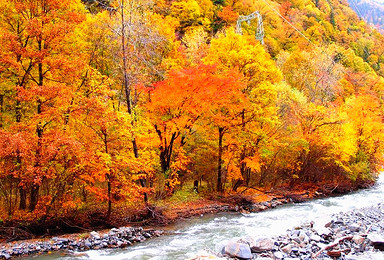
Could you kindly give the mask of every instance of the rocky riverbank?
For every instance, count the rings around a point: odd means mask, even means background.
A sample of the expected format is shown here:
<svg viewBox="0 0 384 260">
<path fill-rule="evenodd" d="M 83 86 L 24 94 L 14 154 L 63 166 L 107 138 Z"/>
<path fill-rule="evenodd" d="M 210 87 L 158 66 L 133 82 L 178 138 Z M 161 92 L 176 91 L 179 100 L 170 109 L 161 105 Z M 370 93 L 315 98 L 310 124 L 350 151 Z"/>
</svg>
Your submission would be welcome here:
<svg viewBox="0 0 384 260">
<path fill-rule="evenodd" d="M 156 230 L 146 230 L 141 227 L 122 227 L 120 228 L 113 228 L 106 232 L 98 232 L 94 231 L 80 235 L 74 235 L 70 237 L 53 237 L 52 239 L 40 241 L 21 241 L 14 243 L 8 243 L 0 245 L 0 259 L 10 259 L 11 257 L 31 255 L 46 253 L 62 250 L 79 251 L 84 251 L 94 249 L 94 250 L 106 248 L 122 248 L 138 242 L 141 242 L 152 237 L 160 236 L 163 232 Z"/>
<path fill-rule="evenodd" d="M 94 231 L 89 233 L 75 234 L 62 237 L 54 237 L 50 239 L 17 241 L 10 243 L 0 243 L 0 259 L 8 259 L 15 256 L 20 256 L 42 254 L 61 250 L 71 252 L 80 252 L 92 249 L 115 248 L 122 248 L 137 242 L 141 242 L 154 236 L 160 236 L 163 232 L 152 229 L 144 229 L 141 227 L 123 227 L 119 228 L 114 228 L 104 232 L 98 232 Z M 258 200 L 250 199 L 250 197 L 236 195 L 223 198 L 221 201 L 204 201 L 204 204 L 197 201 L 195 205 L 179 208 L 181 209 L 173 208 L 169 213 L 153 208 L 149 209 L 156 223 L 166 225 L 186 218 L 208 214 L 214 214 L 220 212 L 240 212 L 245 215 L 251 212 L 257 212 L 276 207 L 286 203 L 301 202 L 320 197 L 327 197 L 328 193 L 315 190 L 295 193 L 290 192 L 284 193 L 271 193 L 258 195 Z M 309 248 L 308 242 L 312 242 L 311 246 L 315 247 L 311 240 L 304 239 L 305 245 L 299 241 L 290 243 L 292 236 L 297 235 L 300 239 L 306 232 L 309 238 L 315 238 L 311 234 L 321 237 L 320 241 L 315 241 L 319 247 L 328 240 L 316 231 L 306 230 L 297 233 L 297 229 L 283 240 L 284 236 L 277 238 L 266 238 L 260 239 L 244 238 L 240 242 L 235 241 L 226 248 L 235 247 L 246 248 L 244 252 L 250 252 L 253 257 L 272 257 L 278 260 L 279 252 L 285 257 L 292 256 L 296 256 L 297 252 L 308 257 L 313 254 L 313 250 L 304 252 L 304 248 Z M 272 240 L 272 247 L 261 250 L 254 246 L 253 243 L 270 243 Z M 223 253 L 228 256 L 239 257 L 231 251 L 226 252 L 224 247 Z M 332 235 L 329 239 L 333 239 Z"/>
<path fill-rule="evenodd" d="M 164 231 L 152 229 L 144 229 L 141 227 L 123 227 L 119 228 L 113 228 L 105 232 L 99 232 L 93 231 L 89 233 L 75 234 L 58 237 L 40 239 L 22 240 L 10 243 L 0 243 L 0 259 L 9 259 L 13 257 L 42 254 L 57 251 L 66 251 L 79 252 L 93 249 L 114 248 L 122 248 L 133 244 L 134 243 L 141 242 L 154 236 L 160 236 Z M 186 218 L 208 214 L 215 214 L 219 212 L 241 212 L 244 214 L 251 212 L 257 212 L 276 207 L 283 204 L 294 202 L 301 202 L 313 198 L 308 192 L 301 194 L 297 194 L 294 196 L 285 196 L 274 194 L 266 197 L 265 201 L 256 203 L 242 196 L 230 196 L 220 202 L 216 201 L 212 201 L 202 206 L 195 206 L 173 210 L 171 215 L 166 215 L 161 212 L 154 212 L 155 222 L 163 225 L 167 225 Z"/>
<path fill-rule="evenodd" d="M 360 255 L 369 252 L 374 252 L 380 250 L 384 250 L 384 205 L 379 204 L 368 208 L 358 209 L 349 212 L 341 213 L 332 216 L 331 221 L 323 226 L 317 227 L 316 223 L 312 222 L 296 228 L 292 230 L 287 230 L 286 233 L 277 237 L 245 237 L 239 240 L 230 241 L 223 245 L 220 256 L 242 259 L 348 259 L 354 259 Z"/>
</svg>

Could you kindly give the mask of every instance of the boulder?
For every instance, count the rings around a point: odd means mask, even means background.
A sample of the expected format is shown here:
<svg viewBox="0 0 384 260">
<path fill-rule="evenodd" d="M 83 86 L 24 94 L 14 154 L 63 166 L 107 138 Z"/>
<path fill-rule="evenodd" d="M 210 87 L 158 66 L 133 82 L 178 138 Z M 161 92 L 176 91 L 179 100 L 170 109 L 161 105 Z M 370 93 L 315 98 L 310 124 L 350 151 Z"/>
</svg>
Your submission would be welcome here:
<svg viewBox="0 0 384 260">
<path fill-rule="evenodd" d="M 351 232 L 356 232 L 360 231 L 360 226 L 359 225 L 354 223 L 354 224 L 349 225 L 348 228 Z"/>
<path fill-rule="evenodd" d="M 91 231 L 93 232 L 90 232 L 90 236 L 95 239 L 97 240 L 101 238 L 99 233 L 95 231 Z"/>
<path fill-rule="evenodd" d="M 365 239 L 365 238 L 359 235 L 354 235 L 352 239 L 354 243 L 359 245 L 364 243 Z"/>
<path fill-rule="evenodd" d="M 224 247 L 222 251 L 223 255 L 227 255 L 231 257 L 235 257 L 241 259 L 252 259 L 253 257 L 251 251 L 251 250 L 248 244 L 236 242 L 234 241 L 229 241 Z"/>
<path fill-rule="evenodd" d="M 321 238 L 320 236 L 313 234 L 310 236 L 310 239 L 311 241 L 320 242 Z"/>
<path fill-rule="evenodd" d="M 284 256 L 282 252 L 278 251 L 276 252 L 274 252 L 274 259 L 277 259 L 275 260 L 280 259 L 284 259 Z"/>
<path fill-rule="evenodd" d="M 289 244 L 285 246 L 280 249 L 285 253 L 289 255 L 292 251 L 292 245 Z"/>
<path fill-rule="evenodd" d="M 369 233 L 368 238 L 371 242 L 375 249 L 379 249 L 380 251 L 384 251 L 384 237 L 378 234 L 370 234 Z"/>
<path fill-rule="evenodd" d="M 0 253 L 0 259 L 7 259 L 5 260 L 11 259 L 11 257 L 8 253 L 4 252 L 2 253 Z"/>
<path fill-rule="evenodd" d="M 250 246 L 252 252 L 255 253 L 264 251 L 268 251 L 272 250 L 274 243 L 274 242 L 271 238 L 265 237 L 258 237 L 251 241 Z"/>
<path fill-rule="evenodd" d="M 68 243 L 69 241 L 69 239 L 65 238 L 58 237 L 54 237 L 51 239 L 55 242 L 62 243 Z"/>
<path fill-rule="evenodd" d="M 327 251 L 327 255 L 334 258 L 337 258 L 341 256 L 341 251 L 339 250 L 335 250 L 331 251 Z"/>
</svg>

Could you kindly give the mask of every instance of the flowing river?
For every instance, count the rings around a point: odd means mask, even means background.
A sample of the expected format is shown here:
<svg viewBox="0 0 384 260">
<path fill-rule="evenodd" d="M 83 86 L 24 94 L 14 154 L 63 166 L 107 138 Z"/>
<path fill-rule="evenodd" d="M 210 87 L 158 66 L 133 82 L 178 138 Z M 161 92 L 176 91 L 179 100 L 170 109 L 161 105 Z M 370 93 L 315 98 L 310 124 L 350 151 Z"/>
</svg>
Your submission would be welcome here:
<svg viewBox="0 0 384 260">
<path fill-rule="evenodd" d="M 315 228 L 321 226 L 330 221 L 331 215 L 335 213 L 349 211 L 356 208 L 360 208 L 374 205 L 383 201 L 384 195 L 384 174 L 382 174 L 375 186 L 369 189 L 359 191 L 341 196 L 314 200 L 303 203 L 282 205 L 276 208 L 257 213 L 253 213 L 245 215 L 225 213 L 208 216 L 197 217 L 183 221 L 180 223 L 167 228 L 167 234 L 123 249 L 93 250 L 80 253 L 76 256 L 61 256 L 57 254 L 43 256 L 39 256 L 39 259 L 116 259 L 135 259 L 139 260 L 149 259 L 153 260 L 174 259 L 187 259 L 195 257 L 199 255 L 205 255 L 217 253 L 221 249 L 220 245 L 229 240 L 236 238 L 244 237 L 248 235 L 253 236 L 263 235 L 269 237 L 284 234 L 287 229 L 291 229 L 311 221 L 315 221 Z M 360 259 L 384 259 L 384 254 L 380 254 L 379 256 L 375 255 L 366 256 Z"/>
</svg>

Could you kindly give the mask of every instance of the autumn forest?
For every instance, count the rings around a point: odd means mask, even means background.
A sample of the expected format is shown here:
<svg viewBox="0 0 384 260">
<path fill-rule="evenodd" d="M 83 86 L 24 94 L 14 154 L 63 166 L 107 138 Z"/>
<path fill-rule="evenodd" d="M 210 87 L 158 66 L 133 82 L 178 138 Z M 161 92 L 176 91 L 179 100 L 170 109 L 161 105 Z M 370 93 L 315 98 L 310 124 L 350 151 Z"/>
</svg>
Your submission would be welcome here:
<svg viewBox="0 0 384 260">
<path fill-rule="evenodd" d="M 384 36 L 359 18 L 345 0 L 66 0 L 0 0 L 0 223 L 10 220 L 25 221 L 41 221 L 97 209 L 108 217 L 122 207 L 140 207 L 168 199 L 188 188 L 193 195 L 193 182 L 198 183 L 199 195 L 218 196 L 240 192 L 247 188 L 298 187 L 305 184 L 345 184 L 356 188 L 376 178 L 383 164 L 384 134 Z M 256 12 L 263 18 L 240 23 L 241 30 L 236 29 L 238 18 Z M 254 38 L 262 21 L 264 38 Z"/>
</svg>

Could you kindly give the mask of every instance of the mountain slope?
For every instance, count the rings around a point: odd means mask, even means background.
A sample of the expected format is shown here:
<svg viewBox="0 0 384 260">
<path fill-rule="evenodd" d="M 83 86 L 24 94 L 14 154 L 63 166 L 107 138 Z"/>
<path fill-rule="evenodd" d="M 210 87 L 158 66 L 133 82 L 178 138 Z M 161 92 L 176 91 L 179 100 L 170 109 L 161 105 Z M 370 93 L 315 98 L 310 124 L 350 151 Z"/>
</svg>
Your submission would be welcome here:
<svg viewBox="0 0 384 260">
<path fill-rule="evenodd" d="M 383 32 L 384 30 L 384 3 L 382 3 L 372 0 L 349 0 L 352 9 L 356 11 L 358 15 L 362 17 L 367 23 L 372 24 L 377 27 L 379 31 Z"/>
</svg>

